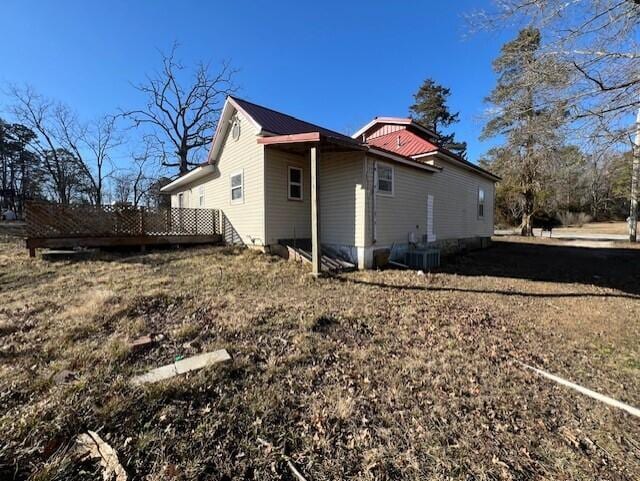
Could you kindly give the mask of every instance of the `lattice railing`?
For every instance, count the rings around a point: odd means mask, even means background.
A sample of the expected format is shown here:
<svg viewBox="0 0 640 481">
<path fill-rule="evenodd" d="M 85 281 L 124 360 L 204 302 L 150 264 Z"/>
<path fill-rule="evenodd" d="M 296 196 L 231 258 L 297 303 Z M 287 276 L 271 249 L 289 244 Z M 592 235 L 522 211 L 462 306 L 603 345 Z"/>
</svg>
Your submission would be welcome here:
<svg viewBox="0 0 640 481">
<path fill-rule="evenodd" d="M 115 206 L 67 205 L 36 202 L 27 202 L 26 210 L 27 237 L 32 238 L 108 237 L 160 236 L 179 235 L 212 235 L 221 234 L 221 212 L 215 209 L 169 208 L 168 209 L 125 206 Z"/>
</svg>

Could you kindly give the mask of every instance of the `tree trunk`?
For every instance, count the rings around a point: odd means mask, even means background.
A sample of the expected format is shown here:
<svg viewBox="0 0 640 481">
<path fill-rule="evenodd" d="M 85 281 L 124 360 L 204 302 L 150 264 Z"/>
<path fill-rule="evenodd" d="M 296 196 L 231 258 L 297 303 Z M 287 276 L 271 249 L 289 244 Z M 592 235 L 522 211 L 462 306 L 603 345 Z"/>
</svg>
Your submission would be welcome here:
<svg viewBox="0 0 640 481">
<path fill-rule="evenodd" d="M 524 193 L 523 211 L 521 225 L 521 236 L 533 236 L 533 232 L 532 219 L 534 212 L 534 194 L 531 190 Z"/>
<path fill-rule="evenodd" d="M 638 204 L 638 192 L 640 180 L 640 109 L 638 109 L 636 121 L 636 134 L 633 149 L 632 178 L 630 208 L 629 231 L 629 236 L 630 242 L 637 242 L 637 236 Z"/>
<path fill-rule="evenodd" d="M 188 149 L 184 146 L 178 150 L 179 164 L 179 174 L 182 175 L 186 174 L 189 170 L 188 161 Z"/>
</svg>

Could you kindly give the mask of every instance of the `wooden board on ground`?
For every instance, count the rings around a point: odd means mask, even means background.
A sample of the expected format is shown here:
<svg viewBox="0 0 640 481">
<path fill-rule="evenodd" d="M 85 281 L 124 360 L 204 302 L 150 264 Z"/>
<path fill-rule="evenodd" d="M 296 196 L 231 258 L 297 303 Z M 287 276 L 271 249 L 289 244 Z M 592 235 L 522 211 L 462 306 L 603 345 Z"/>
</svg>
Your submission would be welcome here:
<svg viewBox="0 0 640 481">
<path fill-rule="evenodd" d="M 131 383 L 135 385 L 141 385 L 158 382 L 164 380 L 169 379 L 178 375 L 203 368 L 221 362 L 231 360 L 229 353 L 224 349 L 201 354 L 166 365 L 152 370 L 144 374 L 136 376 L 131 379 Z"/>
</svg>

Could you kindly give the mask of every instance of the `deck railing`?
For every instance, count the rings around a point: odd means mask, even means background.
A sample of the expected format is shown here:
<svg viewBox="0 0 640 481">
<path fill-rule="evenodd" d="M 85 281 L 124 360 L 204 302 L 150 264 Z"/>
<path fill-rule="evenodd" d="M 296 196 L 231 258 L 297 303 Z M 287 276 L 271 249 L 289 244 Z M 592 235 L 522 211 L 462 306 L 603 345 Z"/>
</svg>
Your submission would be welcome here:
<svg viewBox="0 0 640 481">
<path fill-rule="evenodd" d="M 137 237 L 146 236 L 209 236 L 221 234 L 223 219 L 220 211 L 215 209 L 171 208 L 157 208 L 122 206 L 65 205 L 40 202 L 28 202 L 26 206 L 26 229 L 28 238 L 54 239 L 69 238 Z"/>
</svg>

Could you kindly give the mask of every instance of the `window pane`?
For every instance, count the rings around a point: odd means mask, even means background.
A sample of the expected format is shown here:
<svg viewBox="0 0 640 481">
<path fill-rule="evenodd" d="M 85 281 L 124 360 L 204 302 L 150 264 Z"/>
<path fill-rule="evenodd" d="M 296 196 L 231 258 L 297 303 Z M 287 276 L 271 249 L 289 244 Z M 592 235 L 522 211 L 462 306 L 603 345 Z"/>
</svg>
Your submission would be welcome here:
<svg viewBox="0 0 640 481">
<path fill-rule="evenodd" d="M 391 181 L 392 179 L 392 169 L 389 167 L 383 166 L 379 166 L 378 169 L 378 178 L 381 180 Z"/>
<path fill-rule="evenodd" d="M 232 196 L 232 200 L 242 199 L 242 188 L 240 187 L 234 187 L 236 188 L 232 188 L 232 193 L 231 191 Z"/>
<path fill-rule="evenodd" d="M 392 191 L 392 182 L 389 180 L 385 180 L 379 179 L 378 184 L 378 190 L 382 192 L 386 192 L 391 193 Z"/>
<path fill-rule="evenodd" d="M 301 170 L 292 168 L 289 171 L 290 178 L 290 182 L 295 183 L 301 183 Z"/>
<path fill-rule="evenodd" d="M 484 202 L 484 190 L 480 189 L 479 192 L 479 201 L 480 203 Z"/>
<path fill-rule="evenodd" d="M 231 177 L 231 186 L 233 187 L 237 187 L 241 185 L 242 183 L 242 174 L 238 174 Z"/>
<path fill-rule="evenodd" d="M 301 197 L 301 186 L 299 185 L 295 185 L 291 184 L 289 188 L 289 197 L 293 199 L 300 199 Z"/>
</svg>

